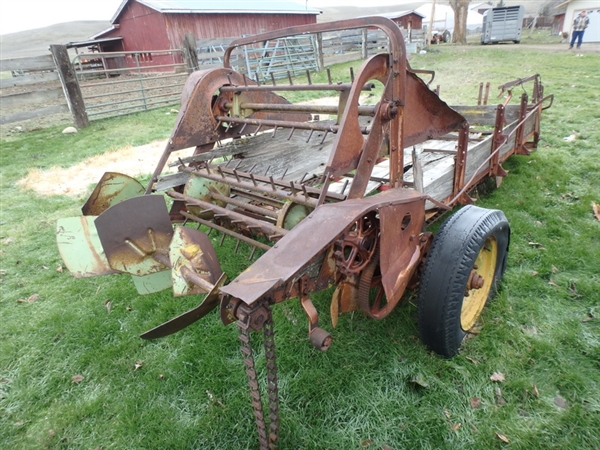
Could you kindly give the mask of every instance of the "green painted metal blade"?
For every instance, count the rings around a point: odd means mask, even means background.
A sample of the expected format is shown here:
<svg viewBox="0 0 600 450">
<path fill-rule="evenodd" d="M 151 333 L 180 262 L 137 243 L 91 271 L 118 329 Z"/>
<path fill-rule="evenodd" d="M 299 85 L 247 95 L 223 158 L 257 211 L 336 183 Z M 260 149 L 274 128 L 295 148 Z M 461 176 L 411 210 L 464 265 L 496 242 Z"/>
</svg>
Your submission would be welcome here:
<svg viewBox="0 0 600 450">
<path fill-rule="evenodd" d="M 172 269 L 171 273 L 174 296 L 182 296 L 198 294 L 203 294 L 209 291 L 211 286 L 218 280 L 222 273 L 218 258 L 210 240 L 205 234 L 194 228 L 180 226 L 175 227 L 169 250 L 169 258 L 172 264 Z M 189 273 L 195 274 L 200 280 L 195 283 L 190 278 Z"/>
<path fill-rule="evenodd" d="M 102 177 L 96 186 L 88 199 L 82 208 L 83 215 L 99 215 L 110 207 L 124 200 L 141 195 L 145 194 L 145 189 L 139 181 L 127 175 L 114 172 L 106 172 Z"/>
<path fill-rule="evenodd" d="M 191 176 L 187 181 L 184 187 L 184 194 L 203 201 L 215 204 L 222 207 L 226 207 L 226 203 L 220 200 L 214 200 L 211 196 L 212 192 L 229 198 L 230 192 L 230 186 L 229 184 L 207 179 L 199 176 Z M 190 213 L 200 215 L 201 218 L 208 219 L 213 216 L 213 212 L 209 211 L 201 214 L 202 207 L 191 205 L 187 205 L 187 208 Z"/>
<path fill-rule="evenodd" d="M 57 224 L 56 233 L 58 250 L 68 270 L 77 278 L 90 277 L 94 276 L 118 273 L 118 271 L 112 269 L 109 265 L 97 232 L 94 222 L 96 216 L 80 216 L 58 219 Z"/>
<path fill-rule="evenodd" d="M 219 289 L 226 281 L 226 274 L 223 273 L 212 289 L 198 306 L 140 335 L 144 339 L 154 339 L 167 336 L 176 332 L 194 323 L 212 311 L 219 303 Z"/>
<path fill-rule="evenodd" d="M 140 295 L 146 295 L 162 291 L 168 289 L 172 286 L 171 271 L 167 270 L 143 276 L 132 276 L 132 279 L 137 290 Z"/>
</svg>

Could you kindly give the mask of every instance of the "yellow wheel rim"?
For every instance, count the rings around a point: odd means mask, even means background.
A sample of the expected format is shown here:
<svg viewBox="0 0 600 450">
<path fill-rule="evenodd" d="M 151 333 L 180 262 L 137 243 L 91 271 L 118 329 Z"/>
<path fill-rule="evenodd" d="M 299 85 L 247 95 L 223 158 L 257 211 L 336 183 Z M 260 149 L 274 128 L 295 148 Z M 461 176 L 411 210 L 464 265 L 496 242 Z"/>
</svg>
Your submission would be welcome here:
<svg viewBox="0 0 600 450">
<path fill-rule="evenodd" d="M 477 257 L 467 284 L 466 293 L 463 299 L 460 318 L 461 322 L 461 327 L 464 331 L 468 331 L 475 325 L 476 321 L 484 307 L 490 294 L 497 262 L 498 248 L 497 242 L 493 236 L 489 236 L 486 240 Z"/>
</svg>

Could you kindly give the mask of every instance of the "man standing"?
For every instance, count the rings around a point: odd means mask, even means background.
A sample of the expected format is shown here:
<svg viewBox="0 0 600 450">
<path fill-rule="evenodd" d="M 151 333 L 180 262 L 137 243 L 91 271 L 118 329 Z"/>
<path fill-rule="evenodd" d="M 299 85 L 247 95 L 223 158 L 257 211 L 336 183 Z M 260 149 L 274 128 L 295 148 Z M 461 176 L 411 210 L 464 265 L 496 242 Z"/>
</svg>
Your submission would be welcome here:
<svg viewBox="0 0 600 450">
<path fill-rule="evenodd" d="M 569 49 L 572 49 L 577 39 L 577 48 L 578 50 L 581 46 L 584 33 L 589 24 L 589 17 L 587 17 L 585 9 L 576 17 L 573 23 L 573 28 L 572 37 L 570 43 Z"/>
</svg>

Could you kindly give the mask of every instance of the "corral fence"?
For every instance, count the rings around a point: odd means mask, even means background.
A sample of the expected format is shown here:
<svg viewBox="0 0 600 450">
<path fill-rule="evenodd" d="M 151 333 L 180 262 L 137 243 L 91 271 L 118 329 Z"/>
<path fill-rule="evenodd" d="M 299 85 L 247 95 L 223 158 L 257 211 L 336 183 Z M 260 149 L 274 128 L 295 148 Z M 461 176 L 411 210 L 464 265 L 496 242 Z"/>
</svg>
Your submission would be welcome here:
<svg viewBox="0 0 600 450">
<path fill-rule="evenodd" d="M 147 110 L 178 103 L 187 76 L 191 71 L 222 65 L 225 50 L 234 38 L 198 40 L 187 34 L 180 50 L 166 50 L 106 53 L 81 53 L 71 61 L 65 45 L 50 45 L 50 54 L 32 58 L 21 58 L 1 60 L 1 72 L 13 74 L 11 78 L 0 79 L 2 108 L 0 121 L 2 125 L 45 116 L 70 113 L 76 128 L 86 127 L 93 120 Z M 230 62 L 236 70 L 261 83 L 274 82 L 275 78 L 284 78 L 322 69 L 333 64 L 365 58 L 388 50 L 389 42 L 383 32 L 365 28 L 344 31 L 310 34 L 274 40 L 238 48 L 232 53 Z M 408 53 L 414 53 L 425 46 L 423 30 L 402 30 Z"/>
<path fill-rule="evenodd" d="M 33 57 L 6 59 L 0 61 L 0 71 L 5 75 L 10 73 L 10 77 L 0 79 L 0 100 L 2 107 L 0 118 L 0 124 L 4 125 L 31 119 L 54 115 L 66 116 L 69 111 L 59 76 L 52 54 Z"/>
<path fill-rule="evenodd" d="M 314 71 L 336 64 L 366 57 L 389 50 L 388 37 L 380 30 L 372 30 L 365 28 L 332 32 L 310 34 L 267 41 L 249 46 L 242 46 L 231 53 L 230 63 L 235 70 L 261 83 L 305 73 L 307 70 Z M 223 63 L 224 52 L 235 37 L 225 38 L 196 40 L 197 68 L 205 68 L 219 66 Z M 402 29 L 408 53 L 415 53 L 425 46 L 425 38 L 423 30 Z"/>
<path fill-rule="evenodd" d="M 87 117 L 92 120 L 143 111 L 174 104 L 179 102 L 183 86 L 188 75 L 187 65 L 183 61 L 183 50 L 168 50 L 164 51 L 94 53 L 80 53 L 72 61 L 78 83 L 81 90 Z"/>
</svg>

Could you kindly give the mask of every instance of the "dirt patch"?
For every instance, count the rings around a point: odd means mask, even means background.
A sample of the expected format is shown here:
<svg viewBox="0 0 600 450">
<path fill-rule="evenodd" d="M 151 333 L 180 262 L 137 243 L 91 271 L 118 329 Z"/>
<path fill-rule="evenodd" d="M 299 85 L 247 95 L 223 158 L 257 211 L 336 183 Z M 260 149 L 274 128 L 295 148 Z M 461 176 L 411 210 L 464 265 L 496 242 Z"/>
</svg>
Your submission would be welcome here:
<svg viewBox="0 0 600 450">
<path fill-rule="evenodd" d="M 87 195 L 105 172 L 118 172 L 134 177 L 152 173 L 167 144 L 167 140 L 158 140 L 142 146 L 133 147 L 131 146 L 88 158 L 76 165 L 67 168 L 59 167 L 53 167 L 47 170 L 30 169 L 28 175 L 16 183 L 21 189 L 31 189 L 41 196 L 65 195 L 72 197 L 81 197 Z M 186 150 L 179 151 L 170 160 L 191 155 L 193 148 Z"/>
</svg>

